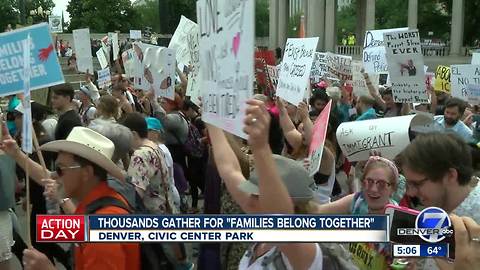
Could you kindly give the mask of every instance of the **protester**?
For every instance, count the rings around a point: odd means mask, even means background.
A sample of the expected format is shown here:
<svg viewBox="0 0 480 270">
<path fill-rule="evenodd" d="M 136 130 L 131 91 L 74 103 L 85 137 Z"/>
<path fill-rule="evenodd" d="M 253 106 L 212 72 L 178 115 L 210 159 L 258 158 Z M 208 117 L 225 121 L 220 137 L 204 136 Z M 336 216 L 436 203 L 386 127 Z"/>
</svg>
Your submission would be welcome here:
<svg viewBox="0 0 480 270">
<path fill-rule="evenodd" d="M 372 98 L 367 96 L 360 96 L 357 101 L 356 108 L 358 116 L 355 121 L 369 120 L 378 118 L 375 110 L 373 107 L 376 101 Z"/>
<path fill-rule="evenodd" d="M 12 246 L 14 245 L 13 234 L 12 213 L 9 211 L 15 207 L 15 185 L 16 181 L 15 170 L 15 162 L 0 149 L 0 269 L 4 269 L 9 270 L 13 269 L 12 258 Z M 5 127 L 2 132 L 8 132 Z"/>
<path fill-rule="evenodd" d="M 118 100 L 114 97 L 112 96 L 106 95 L 99 98 L 96 108 L 96 118 L 92 121 L 90 125 L 95 125 L 105 123 L 105 122 L 110 123 L 116 123 L 119 116 L 119 110 L 120 112 Z"/>
<path fill-rule="evenodd" d="M 434 120 L 439 126 L 443 128 L 448 132 L 452 132 L 456 134 L 462 138 L 467 142 L 473 141 L 473 131 L 466 125 L 461 121 L 461 119 L 465 111 L 466 107 L 465 101 L 458 98 L 453 97 L 448 99 L 445 105 L 444 113 L 443 115 L 435 116 Z"/>
<path fill-rule="evenodd" d="M 80 88 L 79 98 L 81 102 L 81 105 L 78 112 L 81 119 L 82 123 L 85 127 L 89 125 L 91 121 L 95 119 L 96 109 L 94 104 L 93 103 L 92 98 L 92 94 L 89 89 L 85 86 L 81 85 Z"/>
<path fill-rule="evenodd" d="M 115 148 L 113 143 L 105 137 L 87 128 L 76 126 L 65 140 L 59 140 L 48 143 L 42 146 L 42 150 L 57 152 L 56 168 L 60 181 L 63 185 L 67 196 L 78 201 L 75 214 L 87 214 L 87 209 L 98 199 L 106 196 L 115 198 L 127 205 L 127 201 L 122 196 L 107 185 L 107 174 L 118 177 L 122 175 L 120 169 L 112 162 L 111 158 Z M 138 244 L 134 243 L 127 244 L 123 243 L 80 243 L 74 248 L 75 255 L 74 259 L 75 269 L 140 269 L 140 256 Z M 44 255 L 32 247 L 24 251 L 23 266 L 27 269 L 55 269 L 52 263 Z M 105 206 L 95 211 L 95 214 L 127 214 L 126 210 L 117 206 Z"/>
<path fill-rule="evenodd" d="M 74 109 L 73 100 L 74 94 L 74 90 L 70 84 L 62 84 L 51 87 L 52 93 L 52 106 L 57 112 L 59 116 L 55 131 L 55 140 L 61 140 L 67 138 L 70 132 L 74 127 L 78 126 L 82 126 L 81 120 L 78 114 Z"/>
</svg>

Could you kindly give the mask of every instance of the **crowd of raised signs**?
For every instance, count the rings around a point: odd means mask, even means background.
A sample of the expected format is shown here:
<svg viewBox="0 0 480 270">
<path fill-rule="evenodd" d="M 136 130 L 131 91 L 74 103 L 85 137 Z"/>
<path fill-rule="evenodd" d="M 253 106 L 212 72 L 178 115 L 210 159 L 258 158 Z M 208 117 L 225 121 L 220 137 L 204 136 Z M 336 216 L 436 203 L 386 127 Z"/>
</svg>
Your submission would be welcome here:
<svg viewBox="0 0 480 270">
<path fill-rule="evenodd" d="M 31 106 L 34 131 L 41 151 L 28 155 L 21 151 L 22 121 L 25 110 L 20 95 L 9 95 L 2 131 L 0 163 L 1 204 L 0 211 L 0 266 L 6 266 L 15 255 L 26 269 L 55 269 L 55 264 L 61 264 L 67 269 L 366 269 L 480 269 L 480 187 L 477 175 L 480 171 L 480 109 L 474 102 L 475 78 L 466 86 L 464 98 L 449 90 L 459 84 L 450 79 L 462 70 L 473 69 L 472 76 L 480 75 L 480 66 L 458 67 L 439 67 L 436 73 L 422 80 L 420 87 L 413 78 L 420 74 L 415 56 L 404 57 L 395 69 L 396 75 L 389 74 L 392 62 L 389 57 L 402 51 L 398 46 L 388 47 L 402 38 L 416 38 L 416 33 L 385 36 L 388 78 L 345 57 L 328 53 L 311 55 L 312 70 L 306 98 L 297 103 L 276 96 L 277 80 L 282 84 L 282 50 L 275 52 L 257 48 L 255 63 L 256 80 L 255 95 L 248 98 L 244 110 L 242 129 L 246 139 L 228 133 L 216 126 L 202 121 L 202 99 L 192 99 L 186 94 L 193 66 L 178 67 L 174 62 L 175 74 L 150 71 L 150 65 L 141 71 L 140 78 L 149 82 L 147 89 L 128 72 L 124 61 L 131 60 L 130 53 L 142 61 L 153 55 L 168 62 L 170 54 L 151 54 L 147 45 L 124 43 L 114 57 L 112 49 L 105 51 L 110 69 L 105 79 L 99 72 L 85 75 L 85 82 L 77 92 L 68 82 L 50 87 L 51 98 L 48 106 L 32 101 Z M 388 203 L 418 210 L 427 207 L 440 207 L 450 214 L 455 231 L 456 257 L 454 262 L 443 259 L 393 260 L 390 245 L 366 243 L 338 244 L 301 243 L 257 243 L 253 245 L 234 243 L 207 243 L 193 249 L 189 243 L 159 243 L 148 247 L 155 252 L 149 258 L 138 243 L 80 243 L 67 250 L 56 243 L 39 243 L 32 239 L 32 248 L 20 236 L 14 212 L 15 202 L 25 201 L 25 169 L 29 166 L 31 211 L 30 232 L 36 232 L 35 215 L 40 214 L 292 214 L 339 214 L 356 215 L 383 214 Z M 68 65 L 75 70 L 83 56 L 76 53 Z M 403 51 L 417 52 L 414 47 Z"/>
</svg>

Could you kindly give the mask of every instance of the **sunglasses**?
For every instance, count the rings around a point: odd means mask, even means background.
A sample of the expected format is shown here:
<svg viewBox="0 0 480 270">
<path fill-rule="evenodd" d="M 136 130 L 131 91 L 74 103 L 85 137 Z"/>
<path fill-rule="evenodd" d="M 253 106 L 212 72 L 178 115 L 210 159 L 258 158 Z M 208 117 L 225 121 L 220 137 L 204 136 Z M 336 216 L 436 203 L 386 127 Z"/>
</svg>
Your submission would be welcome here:
<svg viewBox="0 0 480 270">
<path fill-rule="evenodd" d="M 59 177 L 63 176 L 64 172 L 64 171 L 69 170 L 78 169 L 83 167 L 79 165 L 75 165 L 77 166 L 70 166 L 64 167 L 56 166 L 55 169 L 56 172 Z"/>
<path fill-rule="evenodd" d="M 363 180 L 363 183 L 367 188 L 376 185 L 379 190 L 385 190 L 386 188 L 391 186 L 392 184 L 384 180 L 376 180 L 369 178 L 367 178 Z"/>
</svg>

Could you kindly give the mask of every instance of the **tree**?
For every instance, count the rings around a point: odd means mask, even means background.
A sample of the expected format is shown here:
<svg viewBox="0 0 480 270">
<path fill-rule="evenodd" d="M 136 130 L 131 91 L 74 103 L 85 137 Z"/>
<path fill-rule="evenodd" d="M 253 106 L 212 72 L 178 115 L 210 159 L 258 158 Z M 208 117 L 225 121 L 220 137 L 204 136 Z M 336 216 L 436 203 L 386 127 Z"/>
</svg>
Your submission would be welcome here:
<svg viewBox="0 0 480 270">
<path fill-rule="evenodd" d="M 256 37 L 268 37 L 269 35 L 269 1 L 267 0 L 256 0 L 255 3 L 255 25 Z"/>
<path fill-rule="evenodd" d="M 18 24 L 19 20 L 19 14 L 18 9 L 16 9 L 15 3 L 12 1 L 0 1 L 0 32 L 3 32 L 7 25 L 11 24 L 13 28 L 17 22 Z"/>
<path fill-rule="evenodd" d="M 465 6 L 464 29 L 464 44 L 470 46 L 474 45 L 475 40 L 479 40 L 480 38 L 478 27 L 480 24 L 480 20 L 478 14 L 479 9 L 480 11 L 480 0 L 464 0 Z M 453 0 L 438 0 L 439 4 L 443 7 L 448 15 L 448 22 L 450 22 L 452 13 Z M 450 28 L 448 30 L 450 33 Z"/>
<path fill-rule="evenodd" d="M 97 32 L 102 33 L 116 31 L 126 32 L 138 25 L 138 17 L 129 0 L 105 0 L 101 1 L 89 0 L 70 0 L 67 9 L 71 16 L 69 31 L 81 28 L 90 28 L 90 32 Z"/>
<path fill-rule="evenodd" d="M 180 21 L 181 15 L 183 15 L 191 20 L 196 22 L 196 0 L 160 0 L 160 10 L 161 24 L 160 26 L 162 34 L 173 34 Z"/>
<path fill-rule="evenodd" d="M 159 7 L 159 0 L 146 0 L 144 5 L 140 5 L 134 6 L 135 13 L 138 15 L 138 22 L 137 28 L 142 29 L 146 27 L 151 27 L 153 32 L 160 33 L 160 25 L 159 20 L 160 22 Z"/>
<path fill-rule="evenodd" d="M 26 6 L 25 4 L 26 10 L 25 8 L 26 16 L 30 17 L 31 23 L 34 24 L 42 22 L 47 22 L 48 18 L 45 14 L 41 15 L 40 14 L 34 15 L 30 15 L 30 11 L 33 10 L 37 10 L 40 6 L 44 12 L 48 10 L 49 11 L 51 12 L 55 6 L 53 0 L 34 0 L 32 1 L 20 0 L 18 1 L 20 4 L 20 1 L 25 1 Z"/>
</svg>

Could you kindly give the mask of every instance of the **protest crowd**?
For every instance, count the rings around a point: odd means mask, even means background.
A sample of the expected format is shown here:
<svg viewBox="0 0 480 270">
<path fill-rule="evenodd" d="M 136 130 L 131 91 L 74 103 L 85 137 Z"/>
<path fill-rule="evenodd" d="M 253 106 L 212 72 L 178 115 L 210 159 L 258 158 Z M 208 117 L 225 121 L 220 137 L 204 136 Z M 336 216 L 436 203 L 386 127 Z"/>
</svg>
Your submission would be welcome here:
<svg viewBox="0 0 480 270">
<path fill-rule="evenodd" d="M 178 53 L 133 39 L 120 43 L 110 37 L 97 41 L 84 38 L 90 51 L 83 56 L 78 43 L 73 50 L 68 41 L 55 40 L 56 56 L 68 58 L 68 67 L 84 75 L 84 82 L 77 92 L 69 82 L 49 86 L 50 99 L 48 105 L 32 100 L 29 106 L 34 142 L 32 155 L 22 150 L 24 122 L 26 110 L 25 95 L 19 93 L 8 95 L 8 107 L 4 109 L 0 145 L 0 269 L 9 269 L 9 262 L 15 255 L 26 269 L 56 269 L 56 263 L 69 269 L 397 269 L 480 269 L 480 106 L 454 93 L 454 67 L 441 67 L 429 77 L 413 58 L 394 68 L 401 80 L 396 80 L 390 64 L 384 76 L 345 56 L 315 52 L 310 57 L 304 91 L 297 101 L 280 91 L 285 77 L 283 66 L 291 56 L 288 41 L 284 52 L 256 48 L 252 61 L 255 68 L 253 95 L 228 103 L 226 110 L 236 111 L 243 116 L 230 130 L 203 115 L 212 113 L 212 102 L 200 83 L 197 49 L 191 45 L 186 62 Z M 424 207 L 439 207 L 449 213 L 455 230 L 456 261 L 441 259 L 394 259 L 389 245 L 374 243 L 331 244 L 319 243 L 202 243 L 192 252 L 192 243 L 156 243 L 149 246 L 153 254 L 146 255 L 140 243 L 80 243 L 67 248 L 57 243 L 38 243 L 33 236 L 31 247 L 20 235 L 14 205 L 25 200 L 28 195 L 31 207 L 29 228 L 33 235 L 37 227 L 35 216 L 39 214 L 113 214 L 118 215 L 141 214 L 330 214 L 363 215 L 384 214 L 387 203 L 421 211 Z M 98 57 L 103 70 L 107 69 L 107 80 L 84 60 Z M 408 85 L 421 74 L 422 83 L 399 94 L 398 85 Z M 355 35 L 343 38 L 343 44 L 356 45 Z M 357 254 L 360 248 L 371 257 L 368 264 Z M 191 91 L 192 80 L 197 80 L 198 94 Z M 317 161 L 312 160 L 312 150 L 321 150 Z M 311 174 L 312 161 L 320 164 Z M 442 74 L 442 68 L 448 69 L 448 80 Z M 25 191 L 26 181 L 30 181 L 29 190 Z M 406 268 L 396 268 L 401 261 Z M 324 132 L 321 140 L 316 132 Z"/>
</svg>

